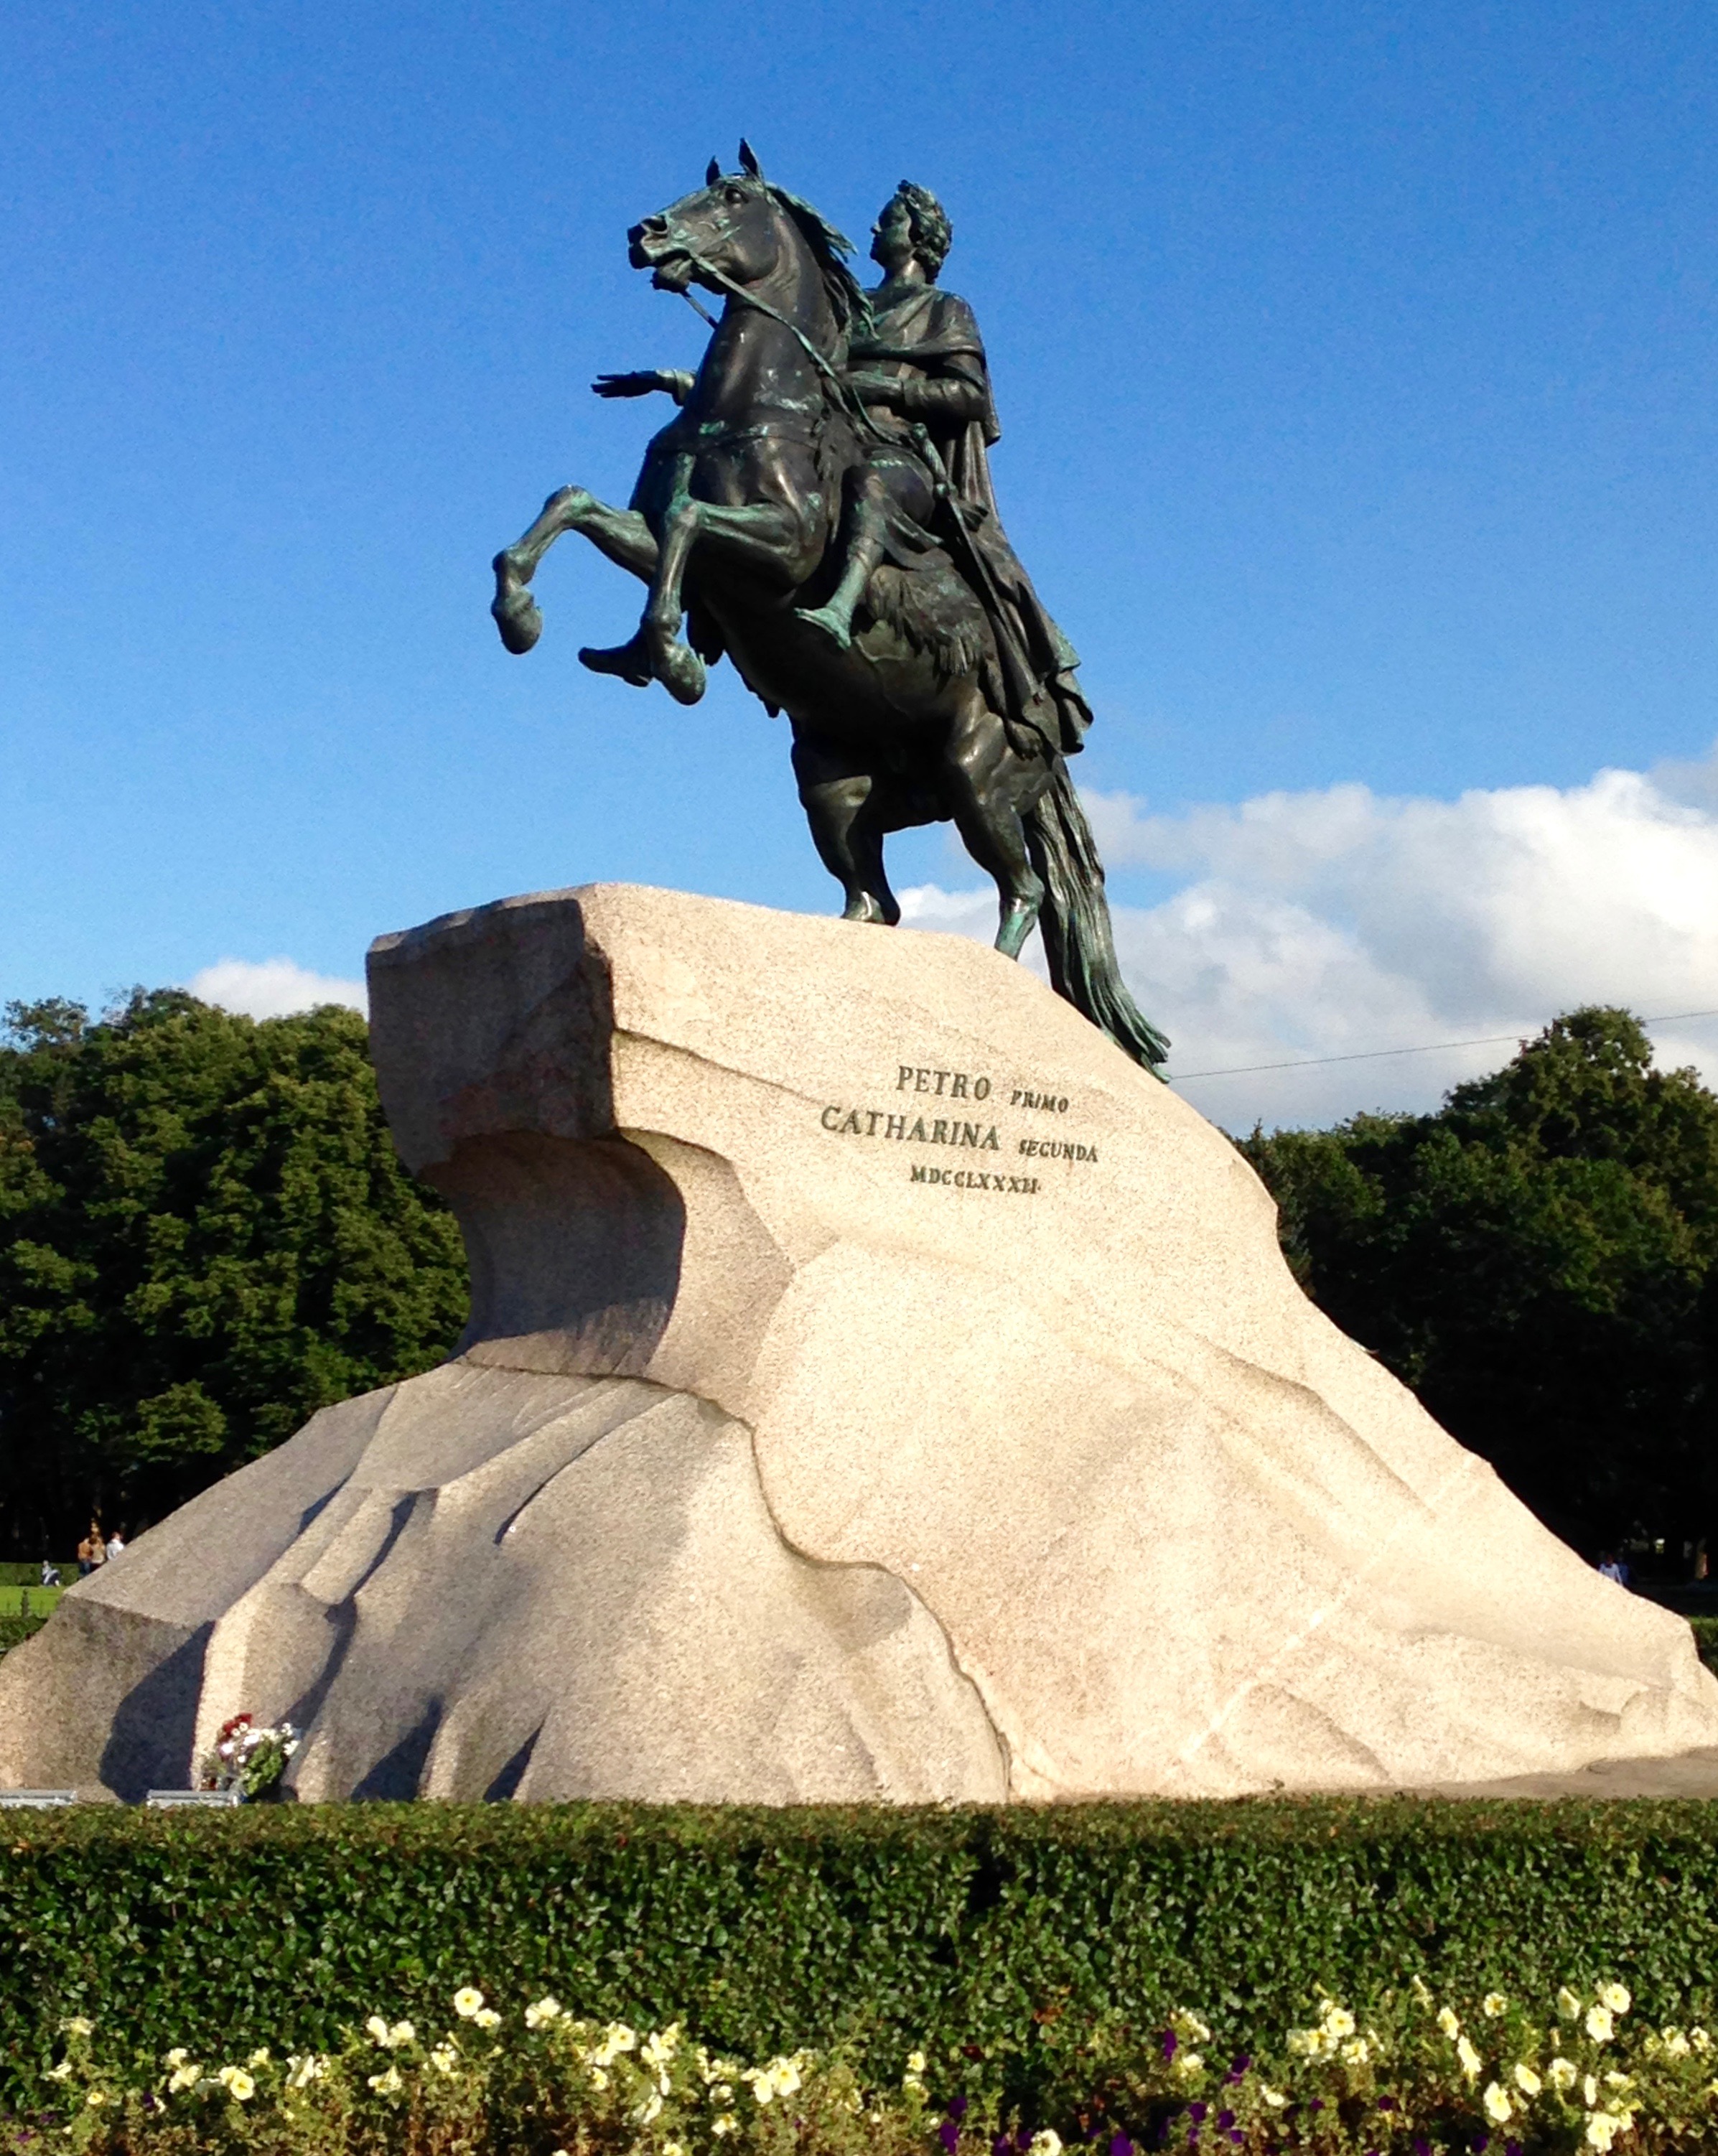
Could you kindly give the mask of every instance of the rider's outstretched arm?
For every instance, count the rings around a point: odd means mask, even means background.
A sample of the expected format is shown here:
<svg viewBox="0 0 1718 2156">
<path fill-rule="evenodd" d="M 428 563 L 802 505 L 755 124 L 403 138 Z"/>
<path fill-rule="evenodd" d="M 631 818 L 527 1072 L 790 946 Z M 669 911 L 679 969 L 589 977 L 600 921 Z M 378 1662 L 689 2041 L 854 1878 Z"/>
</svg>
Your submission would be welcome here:
<svg viewBox="0 0 1718 2156">
<path fill-rule="evenodd" d="M 593 393 L 606 398 L 631 398 L 660 391 L 671 395 L 678 406 L 684 406 L 695 382 L 694 374 L 682 370 L 656 369 L 601 374 L 592 385 Z"/>
</svg>

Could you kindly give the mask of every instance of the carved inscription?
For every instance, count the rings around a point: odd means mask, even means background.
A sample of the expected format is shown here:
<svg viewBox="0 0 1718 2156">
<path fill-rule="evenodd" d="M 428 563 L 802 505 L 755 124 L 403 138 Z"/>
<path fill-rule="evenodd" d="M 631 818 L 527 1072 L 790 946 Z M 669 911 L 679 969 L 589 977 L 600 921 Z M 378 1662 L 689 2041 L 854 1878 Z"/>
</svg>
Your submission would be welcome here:
<svg viewBox="0 0 1718 2156">
<path fill-rule="evenodd" d="M 946 1086 L 946 1097 L 951 1100 L 969 1097 L 977 1101 L 987 1099 L 992 1089 L 989 1076 L 902 1064 L 898 1066 L 897 1091 L 906 1091 L 943 1096 Z"/>
<path fill-rule="evenodd" d="M 987 1074 L 902 1062 L 896 1068 L 895 1092 L 939 1101 L 949 1111 L 942 1115 L 923 1113 L 914 1103 L 902 1102 L 898 1110 L 833 1103 L 821 1110 L 821 1127 L 830 1135 L 992 1153 L 1006 1150 L 998 1126 L 954 1111 L 954 1104 L 993 1103 L 994 1082 Z M 1009 1174 L 993 1169 L 935 1166 L 921 1163 L 909 1165 L 910 1183 L 966 1191 L 1026 1196 L 1039 1195 L 1044 1185 L 1035 1173 Z M 1020 1158 L 1085 1165 L 1098 1163 L 1098 1147 L 1081 1141 L 1022 1136 L 1011 1139 Z M 1064 1116 L 1069 1110 L 1069 1098 L 1052 1088 L 1015 1088 L 1009 1093 L 1009 1107 Z"/>
<path fill-rule="evenodd" d="M 1000 1194 L 1036 1194 L 1040 1187 L 1038 1178 L 976 1171 L 960 1171 L 930 1165 L 914 1165 L 910 1171 L 910 1181 L 963 1189 L 990 1190 Z"/>
<path fill-rule="evenodd" d="M 997 1127 L 965 1121 L 916 1116 L 910 1123 L 906 1114 L 892 1114 L 886 1111 L 854 1108 L 844 1111 L 839 1106 L 829 1106 L 822 1111 L 822 1127 L 837 1134 L 1000 1151 Z"/>
</svg>

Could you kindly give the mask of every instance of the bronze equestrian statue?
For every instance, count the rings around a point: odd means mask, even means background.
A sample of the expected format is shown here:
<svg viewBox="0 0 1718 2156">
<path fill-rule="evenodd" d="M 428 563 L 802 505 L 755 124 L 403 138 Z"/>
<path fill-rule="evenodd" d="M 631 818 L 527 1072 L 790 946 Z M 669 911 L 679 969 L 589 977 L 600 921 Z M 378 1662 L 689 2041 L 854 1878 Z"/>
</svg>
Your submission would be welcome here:
<svg viewBox="0 0 1718 2156">
<path fill-rule="evenodd" d="M 1115 962 L 1101 865 L 1065 764 L 1090 722 L 1072 649 L 1038 599 L 997 518 L 985 452 L 997 434 L 982 344 L 970 307 L 936 285 L 951 234 L 935 196 L 904 182 L 878 218 L 872 251 L 885 280 L 867 295 L 847 264 L 852 245 L 806 202 L 766 179 L 744 142 L 739 172 L 723 175 L 713 159 L 705 187 L 631 229 L 629 259 L 659 287 L 689 296 L 695 283 L 726 300 L 696 377 L 664 370 L 604 376 L 592 387 L 605 398 L 669 393 L 680 410 L 649 445 L 629 509 L 618 511 L 576 485 L 557 490 L 529 531 L 496 557 L 494 615 L 508 650 L 531 649 L 542 627 L 529 583 L 555 538 L 575 530 L 650 587 L 638 630 L 622 646 L 580 652 L 587 667 L 693 703 L 704 693 L 706 667 L 726 654 L 769 711 L 789 714 L 798 788 L 820 855 L 846 894 L 845 919 L 895 925 L 900 911 L 883 868 L 887 832 L 948 818 L 1001 895 L 997 949 L 1014 957 L 1037 923 L 1055 988 L 1146 1069 L 1160 1073 L 1168 1043 L 1136 1008 Z"/>
</svg>

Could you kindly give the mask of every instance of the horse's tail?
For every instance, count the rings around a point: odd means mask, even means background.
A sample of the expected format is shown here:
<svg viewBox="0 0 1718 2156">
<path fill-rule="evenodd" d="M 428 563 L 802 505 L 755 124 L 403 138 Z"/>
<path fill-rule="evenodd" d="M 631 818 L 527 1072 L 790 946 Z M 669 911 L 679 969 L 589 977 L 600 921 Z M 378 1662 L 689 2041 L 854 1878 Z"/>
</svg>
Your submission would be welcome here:
<svg viewBox="0 0 1718 2156">
<path fill-rule="evenodd" d="M 1029 850 L 1047 890 L 1038 923 L 1054 988 L 1146 1070 L 1161 1078 L 1170 1042 L 1140 1013 L 1122 978 L 1115 951 L 1101 863 L 1064 761 L 1058 757 L 1054 781 L 1024 820 Z"/>
</svg>

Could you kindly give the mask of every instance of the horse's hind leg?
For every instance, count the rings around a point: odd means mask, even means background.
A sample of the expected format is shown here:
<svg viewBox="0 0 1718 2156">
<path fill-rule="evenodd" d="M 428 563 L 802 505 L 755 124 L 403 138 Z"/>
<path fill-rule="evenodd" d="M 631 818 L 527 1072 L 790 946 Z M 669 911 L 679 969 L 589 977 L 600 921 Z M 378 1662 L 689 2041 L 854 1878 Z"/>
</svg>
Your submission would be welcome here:
<svg viewBox="0 0 1718 2156">
<path fill-rule="evenodd" d="M 633 511 L 613 510 L 582 488 L 567 485 L 550 497 L 536 521 L 521 538 L 494 557 L 496 589 L 491 611 L 505 647 L 517 655 L 531 649 L 541 633 L 541 615 L 528 588 L 542 557 L 558 537 L 568 531 L 580 531 L 608 557 L 648 583 L 654 578 L 658 562 L 658 545 L 645 518 Z"/>
<path fill-rule="evenodd" d="M 1046 888 L 1032 863 L 1018 798 L 1023 764 L 1009 744 L 1002 720 L 988 708 L 975 684 L 967 684 L 948 742 L 942 773 L 947 805 L 969 854 L 997 882 L 1002 915 L 995 947 L 1007 957 L 1017 958 L 1042 909 Z"/>
<path fill-rule="evenodd" d="M 800 796 L 820 858 L 842 886 L 846 899 L 843 918 L 894 927 L 900 918 L 900 908 L 888 883 L 883 861 L 884 829 L 879 781 L 869 773 L 855 771 L 808 742 L 797 739 L 792 757 Z"/>
</svg>

